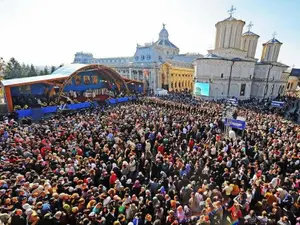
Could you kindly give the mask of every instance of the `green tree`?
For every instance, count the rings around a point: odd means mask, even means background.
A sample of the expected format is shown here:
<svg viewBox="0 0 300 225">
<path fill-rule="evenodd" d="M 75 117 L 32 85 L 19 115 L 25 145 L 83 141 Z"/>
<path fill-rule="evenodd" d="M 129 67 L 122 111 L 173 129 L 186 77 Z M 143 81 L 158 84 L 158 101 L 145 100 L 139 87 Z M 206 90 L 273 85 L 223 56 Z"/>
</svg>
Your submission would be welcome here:
<svg viewBox="0 0 300 225">
<path fill-rule="evenodd" d="M 18 78 L 22 76 L 22 68 L 20 64 L 15 58 L 11 58 L 7 64 L 6 65 L 4 71 L 4 79 L 11 79 Z"/>
<path fill-rule="evenodd" d="M 40 70 L 39 73 L 39 75 L 45 75 L 44 72 L 44 70 Z"/>
<path fill-rule="evenodd" d="M 29 72 L 30 70 L 30 66 L 28 65 L 24 65 L 26 64 L 22 63 L 21 70 L 21 77 L 28 77 Z"/>
<path fill-rule="evenodd" d="M 48 67 L 46 65 L 43 71 L 44 75 L 48 75 L 49 73 Z"/>
<path fill-rule="evenodd" d="M 1 56 L 0 58 L 0 75 L 2 76 L 3 75 L 4 77 L 5 63 L 5 62 Z"/>
<path fill-rule="evenodd" d="M 56 69 L 56 67 L 55 66 L 51 66 L 51 73 L 50 71 L 51 75 Z"/>
<path fill-rule="evenodd" d="M 37 76 L 38 76 L 38 75 L 34 66 L 32 65 L 34 64 L 31 64 L 30 69 L 28 75 L 28 77 Z"/>
</svg>

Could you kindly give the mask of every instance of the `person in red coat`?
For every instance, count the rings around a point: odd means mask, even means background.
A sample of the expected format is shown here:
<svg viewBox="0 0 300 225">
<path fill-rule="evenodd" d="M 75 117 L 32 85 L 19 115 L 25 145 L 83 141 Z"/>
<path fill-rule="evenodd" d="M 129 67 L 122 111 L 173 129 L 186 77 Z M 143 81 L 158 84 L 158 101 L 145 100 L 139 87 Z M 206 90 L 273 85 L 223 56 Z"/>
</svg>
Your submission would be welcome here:
<svg viewBox="0 0 300 225">
<path fill-rule="evenodd" d="M 163 155 L 164 155 L 164 145 L 162 144 L 161 143 L 158 147 L 158 151 Z"/>
<path fill-rule="evenodd" d="M 109 181 L 110 187 L 113 187 L 115 183 L 115 182 L 117 179 L 117 175 L 112 171 L 111 170 L 111 175 Z"/>
<path fill-rule="evenodd" d="M 188 144 L 189 148 L 189 149 L 193 149 L 195 143 L 193 139 L 191 137 Z"/>
</svg>

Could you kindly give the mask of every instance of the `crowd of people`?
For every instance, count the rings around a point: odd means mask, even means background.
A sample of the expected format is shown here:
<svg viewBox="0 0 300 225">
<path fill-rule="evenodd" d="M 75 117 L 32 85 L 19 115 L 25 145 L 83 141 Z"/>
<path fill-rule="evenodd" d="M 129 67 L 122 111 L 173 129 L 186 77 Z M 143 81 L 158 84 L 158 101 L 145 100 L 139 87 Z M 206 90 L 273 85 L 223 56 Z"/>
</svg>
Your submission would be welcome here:
<svg viewBox="0 0 300 225">
<path fill-rule="evenodd" d="M 21 125 L 12 120 L 7 120 L 0 124 L 0 153 L 1 157 L 0 170 L 0 219 L 3 224 L 18 225 L 149 225 L 209 224 L 220 225 L 234 224 L 289 225 L 299 224 L 300 212 L 300 130 L 298 125 L 283 118 L 281 114 L 261 108 L 248 102 L 237 108 L 237 115 L 246 118 L 247 126 L 243 133 L 230 138 L 223 133 L 222 113 L 224 109 L 224 103 L 195 100 L 186 94 L 169 96 L 162 98 L 142 98 L 137 102 L 92 109 L 55 116 L 51 119 L 28 125 Z"/>
</svg>

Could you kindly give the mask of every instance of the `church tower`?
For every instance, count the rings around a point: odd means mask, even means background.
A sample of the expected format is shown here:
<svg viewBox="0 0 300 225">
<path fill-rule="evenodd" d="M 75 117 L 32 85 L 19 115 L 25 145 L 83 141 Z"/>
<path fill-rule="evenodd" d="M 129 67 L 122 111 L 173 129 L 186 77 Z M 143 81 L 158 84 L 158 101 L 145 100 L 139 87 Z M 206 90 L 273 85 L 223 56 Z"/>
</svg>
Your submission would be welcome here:
<svg viewBox="0 0 300 225">
<path fill-rule="evenodd" d="M 275 38 L 276 34 L 275 32 L 273 35 L 273 38 L 267 42 L 263 44 L 263 49 L 261 59 L 262 62 L 277 62 L 280 50 L 282 43 Z"/>
<path fill-rule="evenodd" d="M 251 29 L 253 25 L 251 21 L 248 26 L 248 31 L 243 34 L 241 41 L 241 49 L 247 52 L 246 58 L 255 58 L 256 50 L 259 37 L 260 36 L 256 34 L 252 32 L 251 33 Z"/>
<path fill-rule="evenodd" d="M 245 23 L 244 21 L 235 19 L 232 15 L 233 15 L 233 13 L 236 9 L 232 6 L 230 10 L 228 11 L 230 15 L 227 19 L 224 20 L 219 22 L 215 25 L 216 27 L 215 50 L 216 49 L 224 49 L 229 48 L 240 49 L 241 45 L 242 34 Z"/>
</svg>

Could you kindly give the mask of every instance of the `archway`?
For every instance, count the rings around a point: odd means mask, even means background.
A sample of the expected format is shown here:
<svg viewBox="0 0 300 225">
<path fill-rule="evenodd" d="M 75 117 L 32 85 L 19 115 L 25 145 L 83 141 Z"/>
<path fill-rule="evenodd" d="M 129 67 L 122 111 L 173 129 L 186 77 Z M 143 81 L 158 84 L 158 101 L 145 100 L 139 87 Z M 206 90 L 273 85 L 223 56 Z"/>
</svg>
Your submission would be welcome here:
<svg viewBox="0 0 300 225">
<path fill-rule="evenodd" d="M 57 99 L 57 103 L 59 103 L 65 89 L 71 90 L 82 90 L 95 89 L 103 86 L 104 82 L 107 88 L 111 90 L 115 90 L 115 89 L 119 92 L 124 91 L 126 95 L 129 91 L 129 90 L 127 85 L 123 78 L 114 70 L 106 66 L 102 65 L 92 64 L 93 65 L 88 65 L 81 68 L 72 73 L 64 82 L 60 87 L 59 94 Z"/>
</svg>

